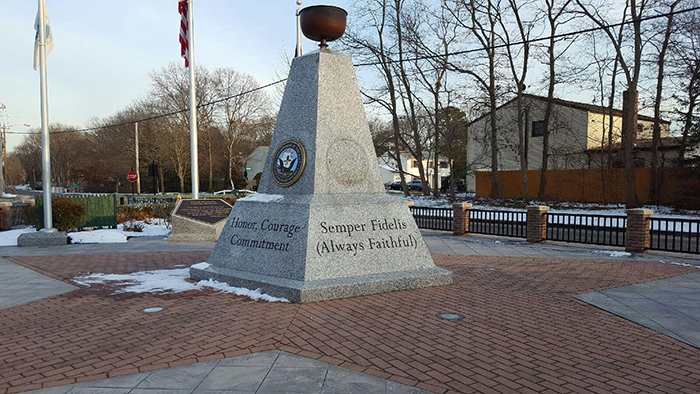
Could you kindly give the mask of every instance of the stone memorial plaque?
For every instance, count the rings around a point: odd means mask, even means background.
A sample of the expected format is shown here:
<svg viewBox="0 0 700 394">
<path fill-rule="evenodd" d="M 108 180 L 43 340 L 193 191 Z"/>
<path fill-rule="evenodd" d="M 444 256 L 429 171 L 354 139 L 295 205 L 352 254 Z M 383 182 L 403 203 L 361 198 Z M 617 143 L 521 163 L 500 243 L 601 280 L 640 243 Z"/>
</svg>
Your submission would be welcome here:
<svg viewBox="0 0 700 394">
<path fill-rule="evenodd" d="M 197 200 L 183 200 L 174 213 L 176 215 L 187 218 L 210 224 L 214 224 L 227 219 L 231 211 L 232 206 L 220 199 L 216 200 L 199 199 Z"/>
<path fill-rule="evenodd" d="M 227 219 L 232 209 L 231 205 L 220 199 L 182 199 L 177 204 L 172 214 L 172 232 L 168 239 L 169 241 L 178 242 L 214 242 L 218 240 Z"/>
</svg>

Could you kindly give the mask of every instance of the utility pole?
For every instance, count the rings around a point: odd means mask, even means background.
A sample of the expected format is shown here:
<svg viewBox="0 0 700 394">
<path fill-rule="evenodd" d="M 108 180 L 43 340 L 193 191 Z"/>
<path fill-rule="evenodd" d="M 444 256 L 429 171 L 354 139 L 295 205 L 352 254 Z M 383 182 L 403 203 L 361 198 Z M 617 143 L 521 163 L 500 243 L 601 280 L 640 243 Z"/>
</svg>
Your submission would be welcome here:
<svg viewBox="0 0 700 394">
<path fill-rule="evenodd" d="M 2 150 L 2 159 L 0 175 L 0 197 L 3 197 L 5 193 L 6 167 L 6 124 L 4 119 L 0 119 L 2 123 L 1 128 L 2 128 L 0 149 Z M 6 109 L 5 105 L 0 103 L 0 111 L 5 111 Z"/>
<path fill-rule="evenodd" d="M 139 162 L 139 151 L 138 122 L 135 122 L 135 171 L 137 175 L 136 186 L 136 191 L 139 196 L 141 193 L 140 179 Z"/>
</svg>

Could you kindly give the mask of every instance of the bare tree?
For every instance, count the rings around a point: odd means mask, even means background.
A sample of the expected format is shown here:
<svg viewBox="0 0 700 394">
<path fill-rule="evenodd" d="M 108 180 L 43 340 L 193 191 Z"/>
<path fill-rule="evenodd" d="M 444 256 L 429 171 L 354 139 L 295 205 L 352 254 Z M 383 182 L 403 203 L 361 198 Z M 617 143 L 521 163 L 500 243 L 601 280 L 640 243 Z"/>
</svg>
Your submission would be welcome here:
<svg viewBox="0 0 700 394">
<path fill-rule="evenodd" d="M 435 197 L 439 197 L 440 191 L 438 187 L 439 180 L 440 134 L 441 123 L 440 115 L 443 111 L 443 96 L 449 97 L 449 89 L 447 89 L 447 76 L 449 69 L 449 58 L 451 45 L 457 38 L 456 25 L 452 19 L 452 14 L 445 7 L 444 3 L 436 9 L 429 9 L 427 4 L 419 2 L 420 8 L 417 17 L 422 17 L 422 23 L 409 24 L 408 39 L 414 53 L 423 53 L 428 60 L 415 60 L 415 69 L 418 75 L 418 80 L 422 87 L 427 90 L 431 99 L 431 104 L 427 103 L 420 95 L 416 95 L 416 99 L 423 108 L 425 112 L 433 115 L 428 117 L 433 131 L 432 135 L 433 155 L 433 193 Z M 420 25 L 427 26 L 427 33 L 420 31 Z"/>
<path fill-rule="evenodd" d="M 498 154 L 499 150 L 496 113 L 497 107 L 497 99 L 496 50 L 495 46 L 498 36 L 496 31 L 501 10 L 501 0 L 443 0 L 453 16 L 457 24 L 468 32 L 474 37 L 488 59 L 485 65 L 487 78 L 475 68 L 460 65 L 450 62 L 451 70 L 471 76 L 483 90 L 487 92 L 488 96 L 491 167 L 491 197 L 498 198 L 500 194 L 498 176 Z"/>
<path fill-rule="evenodd" d="M 566 0 L 559 6 L 556 5 L 556 0 L 545 0 L 550 37 L 547 48 L 549 75 L 547 100 L 543 122 L 544 126 L 544 131 L 542 143 L 542 161 L 540 173 L 540 182 L 538 194 L 538 199 L 545 199 L 547 177 L 547 173 L 549 161 L 549 140 L 551 132 L 551 121 L 552 117 L 555 85 L 557 81 L 555 63 L 558 57 L 562 55 L 566 50 L 561 51 L 558 55 L 555 52 L 555 46 L 557 41 L 555 37 L 558 28 L 563 24 L 567 23 L 570 19 L 562 21 L 560 18 L 567 12 L 568 7 L 572 0 Z"/>
<path fill-rule="evenodd" d="M 660 125 L 662 95 L 663 89 L 665 56 L 667 51 L 673 27 L 674 16 L 673 12 L 681 0 L 674 0 L 668 7 L 668 15 L 662 42 L 657 59 L 658 70 L 654 108 L 654 119 L 652 139 L 651 158 L 651 172 L 649 194 L 649 203 L 658 204 L 660 196 L 660 179 L 658 171 L 659 165 L 658 153 L 661 134 Z"/>
<path fill-rule="evenodd" d="M 258 90 L 247 94 L 243 94 L 259 87 L 258 83 L 252 76 L 240 73 L 230 68 L 220 68 L 215 70 L 213 75 L 216 94 L 217 98 L 229 98 L 217 105 L 217 117 L 225 144 L 225 155 L 227 166 L 227 181 L 231 189 L 235 189 L 233 176 L 237 162 L 236 157 L 241 158 L 241 152 L 238 146 L 243 139 L 255 137 L 249 133 L 255 130 L 249 126 L 264 116 L 268 109 L 269 101 L 266 93 Z"/>
<path fill-rule="evenodd" d="M 506 46 L 507 56 L 509 66 L 516 88 L 517 128 L 518 126 L 518 145 L 517 150 L 520 164 L 522 188 L 523 188 L 524 197 L 529 200 L 530 196 L 527 176 L 528 162 L 528 142 L 527 126 L 525 122 L 525 111 L 523 97 L 524 90 L 526 89 L 525 81 L 527 76 L 531 45 L 529 42 L 531 34 L 536 18 L 529 21 L 524 20 L 521 16 L 521 10 L 531 2 L 517 2 L 514 0 L 508 0 L 508 5 L 517 26 L 517 36 L 522 44 L 517 51 L 513 49 L 510 29 L 507 25 L 504 14 L 499 14 L 498 22 L 502 29 L 501 40 Z"/>
<path fill-rule="evenodd" d="M 676 112 L 682 122 L 681 141 L 678 150 L 678 156 L 679 164 L 683 165 L 686 159 L 687 148 L 698 132 L 697 118 L 698 102 L 700 98 L 700 25 L 698 25 L 699 11 L 694 11 L 684 14 L 678 15 L 676 19 L 677 28 L 677 34 L 672 37 L 673 43 L 670 47 L 670 76 L 676 88 L 673 97 L 680 106 Z"/>
<path fill-rule="evenodd" d="M 356 22 L 345 35 L 344 42 L 349 49 L 359 55 L 358 57 L 373 65 L 381 80 L 379 88 L 372 90 L 364 88 L 361 92 L 370 103 L 376 103 L 387 111 L 391 117 L 393 133 L 393 155 L 401 181 L 404 196 L 410 195 L 406 182 L 405 172 L 401 159 L 402 148 L 401 139 L 401 132 L 397 94 L 397 79 L 390 54 L 396 46 L 396 41 L 392 40 L 394 27 L 390 22 L 391 18 L 390 0 L 364 0 L 359 6 L 356 13 Z"/>
<path fill-rule="evenodd" d="M 619 63 L 624 73 L 628 89 L 623 94 L 623 110 L 622 143 L 624 152 L 626 191 L 626 204 L 629 209 L 639 205 L 636 193 L 636 182 L 634 156 L 634 146 L 636 138 L 637 128 L 638 88 L 641 69 L 643 46 L 641 24 L 641 19 L 648 4 L 649 0 L 626 0 L 626 5 L 622 20 L 626 19 L 627 11 L 629 11 L 633 27 L 633 41 L 632 60 L 625 54 L 625 44 L 620 36 L 616 36 L 612 28 L 601 14 L 599 7 L 590 3 L 585 4 L 580 0 L 575 0 L 581 12 L 585 15 L 606 34 L 616 51 Z"/>
</svg>

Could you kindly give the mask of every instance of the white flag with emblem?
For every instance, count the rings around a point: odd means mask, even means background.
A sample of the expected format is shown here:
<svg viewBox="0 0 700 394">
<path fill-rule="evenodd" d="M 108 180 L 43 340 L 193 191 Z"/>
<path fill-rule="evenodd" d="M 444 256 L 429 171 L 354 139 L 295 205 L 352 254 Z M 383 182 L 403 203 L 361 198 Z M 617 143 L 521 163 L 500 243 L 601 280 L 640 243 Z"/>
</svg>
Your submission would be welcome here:
<svg viewBox="0 0 700 394">
<path fill-rule="evenodd" d="M 45 22 L 45 40 L 46 54 L 47 58 L 53 48 L 54 44 L 52 35 L 52 31 L 49 20 L 46 10 L 45 0 L 38 0 L 44 4 L 44 15 L 43 15 Z M 34 70 L 37 70 L 39 66 L 39 57 L 40 35 L 39 33 L 40 29 L 40 8 L 37 12 L 37 15 L 35 21 L 35 29 L 36 33 L 35 37 L 34 60 L 33 66 Z"/>
</svg>

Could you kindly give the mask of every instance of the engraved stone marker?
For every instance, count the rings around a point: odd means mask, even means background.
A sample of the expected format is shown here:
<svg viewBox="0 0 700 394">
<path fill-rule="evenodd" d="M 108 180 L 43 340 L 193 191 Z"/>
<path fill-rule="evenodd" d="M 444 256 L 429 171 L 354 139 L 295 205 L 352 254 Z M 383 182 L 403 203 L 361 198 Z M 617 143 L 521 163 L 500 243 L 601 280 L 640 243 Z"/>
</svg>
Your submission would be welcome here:
<svg viewBox="0 0 700 394">
<path fill-rule="evenodd" d="M 190 268 L 191 278 L 200 280 L 212 278 L 236 286 L 254 289 L 295 302 L 311 302 L 385 292 L 451 284 L 452 272 L 436 267 L 406 204 L 385 192 L 376 162 L 376 157 L 351 58 L 325 48 L 293 60 L 258 193 L 237 201 L 209 260 L 209 268 Z"/>
<path fill-rule="evenodd" d="M 233 206 L 220 199 L 184 199 L 179 201 L 174 210 L 172 216 L 172 232 L 168 239 L 170 241 L 178 242 L 217 241 Z"/>
</svg>

